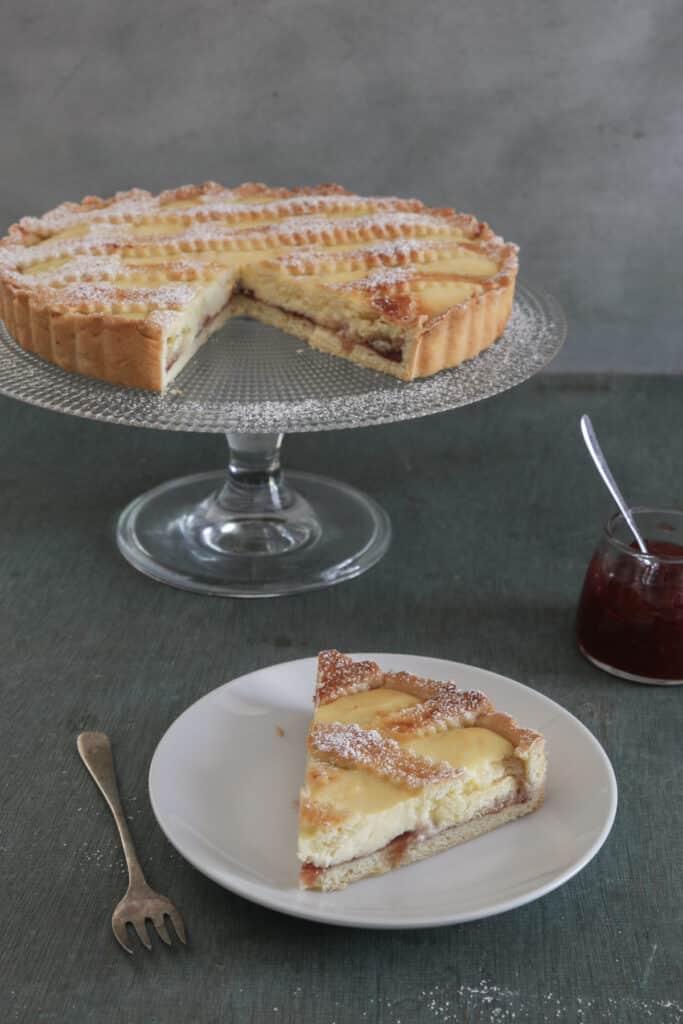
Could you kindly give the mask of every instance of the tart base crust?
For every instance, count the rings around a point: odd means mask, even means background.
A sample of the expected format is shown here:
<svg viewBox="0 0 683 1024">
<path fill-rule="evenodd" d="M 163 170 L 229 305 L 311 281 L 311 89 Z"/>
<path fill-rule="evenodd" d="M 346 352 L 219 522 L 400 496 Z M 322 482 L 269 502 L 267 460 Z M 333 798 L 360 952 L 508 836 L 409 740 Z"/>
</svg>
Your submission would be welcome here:
<svg viewBox="0 0 683 1024">
<path fill-rule="evenodd" d="M 457 824 L 435 834 L 421 839 L 417 835 L 404 842 L 400 836 L 378 851 L 341 864 L 325 868 L 312 868 L 304 864 L 300 874 L 300 888 L 326 892 L 341 890 L 351 883 L 369 877 L 385 874 L 399 867 L 418 862 L 467 841 L 478 837 L 538 809 L 544 801 L 544 788 L 542 784 L 524 800 L 508 804 L 501 808 L 484 813 L 469 821 Z"/>
</svg>

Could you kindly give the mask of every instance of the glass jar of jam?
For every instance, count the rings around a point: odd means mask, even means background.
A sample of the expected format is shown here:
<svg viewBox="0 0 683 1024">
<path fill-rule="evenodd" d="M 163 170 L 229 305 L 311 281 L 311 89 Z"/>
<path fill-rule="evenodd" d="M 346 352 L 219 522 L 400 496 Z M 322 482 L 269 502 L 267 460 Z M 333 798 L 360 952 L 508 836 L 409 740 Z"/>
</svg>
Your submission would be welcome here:
<svg viewBox="0 0 683 1024">
<path fill-rule="evenodd" d="M 683 511 L 636 508 L 631 511 L 648 550 L 647 556 L 641 553 L 621 514 L 617 512 L 608 522 L 587 571 L 578 609 L 576 629 L 579 649 L 597 667 L 626 679 L 655 684 L 683 684 Z"/>
</svg>

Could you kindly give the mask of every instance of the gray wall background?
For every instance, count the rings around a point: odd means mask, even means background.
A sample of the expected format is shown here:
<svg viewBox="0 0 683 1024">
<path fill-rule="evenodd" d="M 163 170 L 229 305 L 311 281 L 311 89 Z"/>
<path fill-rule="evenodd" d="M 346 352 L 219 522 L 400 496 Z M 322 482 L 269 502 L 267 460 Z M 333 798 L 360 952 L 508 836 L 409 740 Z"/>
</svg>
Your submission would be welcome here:
<svg viewBox="0 0 683 1024">
<path fill-rule="evenodd" d="M 365 0 L 252 0 L 134 3 L 111 0 L 11 1 L 0 15 L 1 226 L 26 213 L 40 213 L 61 201 L 139 185 L 153 190 L 211 178 L 230 184 L 253 179 L 280 185 L 335 180 L 357 191 L 414 195 L 436 205 L 452 205 L 487 218 L 498 232 L 521 244 L 524 278 L 556 293 L 571 320 L 568 346 L 553 367 L 558 370 L 683 371 L 680 309 L 683 193 L 683 6 L 680 0 Z"/>
</svg>

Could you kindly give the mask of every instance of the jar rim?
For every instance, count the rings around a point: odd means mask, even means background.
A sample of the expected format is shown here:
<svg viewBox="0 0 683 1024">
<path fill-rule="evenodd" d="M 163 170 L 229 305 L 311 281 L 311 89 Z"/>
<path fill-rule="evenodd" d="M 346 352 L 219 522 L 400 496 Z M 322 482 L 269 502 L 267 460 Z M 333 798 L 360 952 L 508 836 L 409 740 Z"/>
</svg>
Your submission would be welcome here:
<svg viewBox="0 0 683 1024">
<path fill-rule="evenodd" d="M 683 564 L 683 555 L 651 554 L 646 554 L 626 543 L 615 536 L 614 531 L 617 524 L 626 523 L 623 514 L 617 510 L 610 517 L 604 527 L 604 534 L 608 542 L 630 556 L 648 562 L 654 562 L 670 564 Z M 634 506 L 630 510 L 636 519 L 639 514 L 653 514 L 663 516 L 673 516 L 683 521 L 683 509 L 663 508 L 644 506 Z"/>
</svg>

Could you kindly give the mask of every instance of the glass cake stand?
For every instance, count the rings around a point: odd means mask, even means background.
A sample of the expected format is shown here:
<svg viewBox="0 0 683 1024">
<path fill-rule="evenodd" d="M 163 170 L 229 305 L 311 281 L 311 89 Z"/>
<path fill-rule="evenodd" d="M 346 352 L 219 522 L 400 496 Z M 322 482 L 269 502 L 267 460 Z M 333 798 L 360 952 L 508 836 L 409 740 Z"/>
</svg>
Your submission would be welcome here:
<svg viewBox="0 0 683 1024">
<path fill-rule="evenodd" d="M 138 570 L 159 581 L 191 591 L 224 596 L 267 597 L 330 586 L 361 574 L 382 558 L 391 540 L 390 518 L 373 498 L 338 480 L 306 473 L 284 473 L 280 467 L 280 451 L 284 433 L 359 427 L 409 419 L 474 403 L 510 388 L 535 374 L 554 357 L 563 344 L 567 328 L 560 307 L 552 296 L 518 285 L 513 313 L 503 339 L 476 359 L 427 379 L 406 383 L 321 353 L 271 327 L 243 319 L 232 320 L 203 347 L 164 395 L 114 386 L 64 371 L 23 350 L 0 324 L 0 392 L 30 404 L 73 415 L 131 426 L 178 431 L 226 433 L 229 449 L 228 469 L 170 480 L 133 500 L 118 518 L 117 539 L 120 552 Z"/>
</svg>

